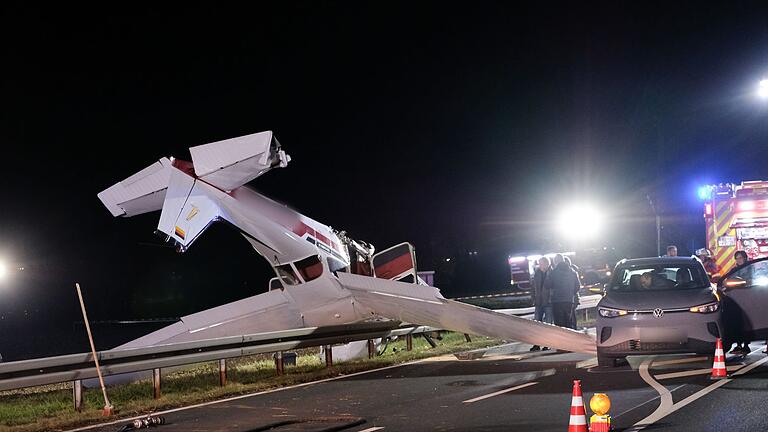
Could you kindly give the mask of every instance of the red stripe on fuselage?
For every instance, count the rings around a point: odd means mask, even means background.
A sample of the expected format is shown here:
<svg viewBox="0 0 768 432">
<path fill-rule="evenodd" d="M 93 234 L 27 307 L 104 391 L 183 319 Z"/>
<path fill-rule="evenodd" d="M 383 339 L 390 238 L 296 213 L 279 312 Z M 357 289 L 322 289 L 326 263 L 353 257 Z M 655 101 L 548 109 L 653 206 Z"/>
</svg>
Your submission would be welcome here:
<svg viewBox="0 0 768 432">
<path fill-rule="evenodd" d="M 297 221 L 299 222 L 293 227 L 292 232 L 302 238 L 305 234 L 308 234 L 317 240 L 320 241 L 338 251 L 339 251 L 339 246 L 328 238 L 316 230 L 301 221 Z"/>
</svg>

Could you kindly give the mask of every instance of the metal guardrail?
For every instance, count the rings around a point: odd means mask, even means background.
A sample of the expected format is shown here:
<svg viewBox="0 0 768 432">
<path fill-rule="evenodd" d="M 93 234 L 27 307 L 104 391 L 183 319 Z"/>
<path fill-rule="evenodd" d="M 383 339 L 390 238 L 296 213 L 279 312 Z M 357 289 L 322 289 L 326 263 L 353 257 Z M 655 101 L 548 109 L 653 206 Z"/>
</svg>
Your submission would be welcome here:
<svg viewBox="0 0 768 432">
<path fill-rule="evenodd" d="M 276 353 L 301 348 L 323 346 L 398 336 L 408 336 L 409 348 L 411 335 L 431 332 L 440 330 L 432 327 L 403 325 L 395 321 L 376 322 L 322 327 L 314 327 L 219 338 L 141 348 L 108 350 L 97 352 L 103 376 L 108 376 L 148 371 L 154 371 L 155 381 L 155 396 L 159 397 L 159 369 L 218 360 L 223 384 L 226 379 L 226 359 L 265 353 Z M 0 391 L 60 383 L 72 381 L 76 408 L 81 405 L 81 381 L 97 377 L 92 353 L 79 353 L 60 356 L 0 363 Z M 596 307 L 602 295 L 581 296 L 581 303 L 576 309 L 586 311 Z M 533 307 L 495 310 L 501 313 L 527 318 L 531 318 L 534 311 Z M 278 356 L 278 372 L 282 369 L 282 358 Z M 331 365 L 332 361 L 326 350 L 326 362 Z"/>
<path fill-rule="evenodd" d="M 422 326 L 401 327 L 399 322 L 376 322 L 359 324 L 306 328 L 212 339 L 142 348 L 102 351 L 97 353 L 103 376 L 148 371 L 157 369 L 265 353 L 278 352 L 300 348 L 339 344 L 355 341 L 423 333 L 439 330 L 430 327 Z M 60 356 L 0 363 L 0 391 L 88 379 L 97 376 L 92 353 L 80 353 Z"/>
<path fill-rule="evenodd" d="M 596 308 L 598 303 L 603 296 L 598 294 L 592 295 L 580 297 L 580 303 L 577 307 L 577 310 L 586 310 Z M 495 311 L 509 315 L 513 315 L 525 318 L 532 318 L 535 311 L 535 307 L 529 307 L 525 308 L 503 309 L 496 309 Z"/>
</svg>

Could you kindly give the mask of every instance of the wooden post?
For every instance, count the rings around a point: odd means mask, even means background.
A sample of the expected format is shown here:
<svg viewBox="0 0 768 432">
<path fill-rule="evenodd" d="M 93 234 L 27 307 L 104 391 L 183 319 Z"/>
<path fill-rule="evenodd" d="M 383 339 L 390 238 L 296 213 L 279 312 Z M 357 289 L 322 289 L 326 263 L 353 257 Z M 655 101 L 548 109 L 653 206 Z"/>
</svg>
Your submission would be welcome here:
<svg viewBox="0 0 768 432">
<path fill-rule="evenodd" d="M 227 370 L 226 359 L 220 359 L 219 362 L 219 370 L 220 386 L 226 386 L 227 380 Z"/>
<path fill-rule="evenodd" d="M 74 380 L 73 383 L 73 396 L 74 408 L 77 412 L 81 412 L 83 407 L 82 386 L 82 380 Z"/>
<path fill-rule="evenodd" d="M 406 337 L 406 350 L 408 351 L 412 351 L 413 349 L 413 338 L 412 334 L 407 334 Z"/>
<path fill-rule="evenodd" d="M 369 359 L 373 359 L 375 357 L 376 353 L 376 348 L 375 343 L 373 339 L 369 339 L 367 344 L 368 348 L 368 357 Z"/>
<path fill-rule="evenodd" d="M 330 345 L 326 345 L 325 348 L 325 357 L 326 367 L 332 367 L 333 365 L 332 346 Z"/>
<path fill-rule="evenodd" d="M 154 399 L 159 399 L 161 396 L 161 368 L 153 369 L 153 395 Z"/>
<path fill-rule="evenodd" d="M 108 399 L 105 386 L 101 372 L 97 354 L 95 348 L 91 331 L 79 283 L 76 283 L 76 289 L 81 307 L 82 312 L 91 348 L 92 355 L 95 363 L 97 373 L 102 390 L 103 396 L 105 401 L 105 405 L 103 409 L 102 415 L 106 417 L 113 415 L 113 407 Z"/>
<path fill-rule="evenodd" d="M 276 376 L 280 376 L 284 374 L 284 364 L 282 354 L 282 352 L 276 352 L 274 356 L 275 363 L 276 369 Z"/>
<path fill-rule="evenodd" d="M 470 335 L 466 333 L 464 333 L 465 339 L 467 343 L 471 343 L 472 341 Z"/>
</svg>

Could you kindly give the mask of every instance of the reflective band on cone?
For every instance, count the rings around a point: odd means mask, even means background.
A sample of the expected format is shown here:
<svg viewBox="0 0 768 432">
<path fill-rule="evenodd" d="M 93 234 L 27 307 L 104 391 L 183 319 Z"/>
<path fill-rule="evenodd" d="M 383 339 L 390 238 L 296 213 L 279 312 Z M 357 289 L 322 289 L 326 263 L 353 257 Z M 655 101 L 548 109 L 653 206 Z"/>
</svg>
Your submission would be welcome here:
<svg viewBox="0 0 768 432">
<path fill-rule="evenodd" d="M 588 432 L 587 426 L 586 411 L 582 397 L 582 392 L 580 386 L 580 380 L 574 380 L 574 382 L 570 412 L 570 416 L 568 432 Z"/>
<path fill-rule="evenodd" d="M 721 379 L 727 377 L 727 372 L 725 364 L 725 360 L 723 350 L 721 338 L 717 338 L 716 342 L 716 346 L 714 359 L 711 377 L 711 379 Z"/>
</svg>

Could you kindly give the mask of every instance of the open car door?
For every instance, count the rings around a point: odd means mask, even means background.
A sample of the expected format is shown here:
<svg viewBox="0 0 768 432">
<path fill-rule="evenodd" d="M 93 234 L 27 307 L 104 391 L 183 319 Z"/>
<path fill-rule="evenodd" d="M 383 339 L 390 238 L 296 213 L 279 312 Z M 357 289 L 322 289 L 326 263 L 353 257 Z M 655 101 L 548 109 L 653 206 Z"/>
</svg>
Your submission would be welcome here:
<svg viewBox="0 0 768 432">
<path fill-rule="evenodd" d="M 414 248 L 410 243 L 404 242 L 375 254 L 372 259 L 372 264 L 374 277 L 408 283 L 416 283 L 417 279 L 417 274 L 415 252 Z"/>
<path fill-rule="evenodd" d="M 720 280 L 718 286 L 721 292 L 725 294 L 723 313 L 726 329 L 731 331 L 725 335 L 731 340 L 735 341 L 734 336 L 742 336 L 746 342 L 768 338 L 768 315 L 765 311 L 768 306 L 768 258 L 764 258 L 733 269 Z"/>
</svg>

